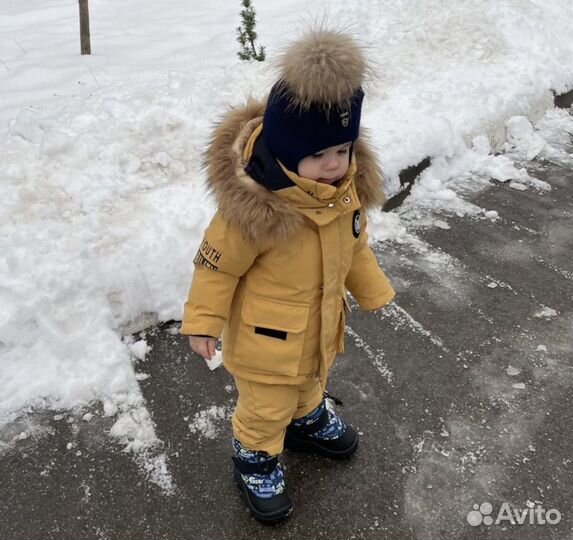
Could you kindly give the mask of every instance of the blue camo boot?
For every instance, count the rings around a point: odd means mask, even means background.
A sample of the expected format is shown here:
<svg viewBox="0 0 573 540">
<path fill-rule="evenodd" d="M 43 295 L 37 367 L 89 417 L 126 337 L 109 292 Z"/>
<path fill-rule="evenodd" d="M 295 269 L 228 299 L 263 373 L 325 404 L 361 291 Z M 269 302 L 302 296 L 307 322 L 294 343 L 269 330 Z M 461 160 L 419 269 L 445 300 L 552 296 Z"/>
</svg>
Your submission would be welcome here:
<svg viewBox="0 0 573 540">
<path fill-rule="evenodd" d="M 244 497 L 250 511 L 259 521 L 269 524 L 279 521 L 287 517 L 292 509 L 292 503 L 286 491 L 283 469 L 276 456 L 269 456 L 266 452 L 254 451 L 244 448 L 238 440 L 233 437 L 234 461 L 234 478 Z"/>
<path fill-rule="evenodd" d="M 324 398 L 319 406 L 302 418 L 295 420 L 287 427 L 284 446 L 293 451 L 308 452 L 339 460 L 348 458 L 357 450 L 359 439 L 358 434 L 352 427 L 345 424 L 335 411 L 328 408 Z"/>
</svg>

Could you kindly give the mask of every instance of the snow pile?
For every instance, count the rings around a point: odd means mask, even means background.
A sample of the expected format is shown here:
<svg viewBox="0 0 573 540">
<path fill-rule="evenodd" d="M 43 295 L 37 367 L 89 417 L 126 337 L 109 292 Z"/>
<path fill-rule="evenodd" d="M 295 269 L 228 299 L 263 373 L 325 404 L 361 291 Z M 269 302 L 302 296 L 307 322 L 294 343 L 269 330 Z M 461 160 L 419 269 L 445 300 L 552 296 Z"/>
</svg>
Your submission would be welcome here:
<svg viewBox="0 0 573 540">
<path fill-rule="evenodd" d="M 528 159 L 533 154 L 551 162 L 571 167 L 573 163 L 573 156 L 564 150 L 570 144 L 573 133 L 573 122 L 570 115 L 566 111 L 558 109 L 548 111 L 544 117 L 535 125 L 535 133 L 519 116 L 516 120 L 510 119 L 508 123 L 514 133 L 508 137 L 508 141 L 503 148 L 512 156 L 523 159 Z M 523 130 L 519 131 L 517 126 L 523 126 Z M 512 126 L 509 122 L 514 122 Z"/>
<path fill-rule="evenodd" d="M 215 205 L 205 195 L 201 160 L 211 125 L 229 105 L 243 103 L 248 95 L 263 96 L 276 77 L 265 64 L 240 64 L 233 35 L 239 19 L 236 0 L 221 0 L 192 6 L 182 0 L 103 2 L 92 5 L 92 57 L 78 56 L 77 5 L 61 0 L 33 0 L 0 5 L 0 395 L 0 426 L 26 407 L 71 407 L 95 400 L 103 402 L 105 415 L 120 415 L 111 433 L 134 451 L 152 447 L 158 442 L 137 383 L 133 363 L 146 357 L 147 345 L 121 340 L 131 323 L 143 315 L 162 321 L 179 318 L 192 272 L 192 259 Z M 390 182 L 389 194 L 398 191 L 398 172 L 430 155 L 434 159 L 412 192 L 408 209 L 440 208 L 496 218 L 464 201 L 455 188 L 457 180 L 473 176 L 514 182 L 518 186 L 542 188 L 507 157 L 493 155 L 492 149 L 505 140 L 505 121 L 508 129 L 508 149 L 526 156 L 559 154 L 550 145 L 559 124 L 572 132 L 571 122 L 556 112 L 545 117 L 544 132 L 533 131 L 528 117 L 540 117 L 550 89 L 561 92 L 573 86 L 573 46 L 570 39 L 571 3 L 567 0 L 538 3 L 527 0 L 398 1 L 303 2 L 282 0 L 258 5 L 258 35 L 272 59 L 288 37 L 283 28 L 300 26 L 300 14 L 355 28 L 375 65 L 363 116 Z M 405 216 L 373 213 L 369 221 L 372 239 L 409 240 Z M 212 418 L 207 413 L 205 433 Z"/>
<path fill-rule="evenodd" d="M 514 116 L 508 120 L 506 124 L 507 130 L 507 138 L 508 146 L 523 149 L 525 155 L 528 160 L 532 160 L 542 151 L 545 146 L 546 142 L 539 134 L 535 133 L 533 127 L 526 117 L 522 116 Z"/>
</svg>

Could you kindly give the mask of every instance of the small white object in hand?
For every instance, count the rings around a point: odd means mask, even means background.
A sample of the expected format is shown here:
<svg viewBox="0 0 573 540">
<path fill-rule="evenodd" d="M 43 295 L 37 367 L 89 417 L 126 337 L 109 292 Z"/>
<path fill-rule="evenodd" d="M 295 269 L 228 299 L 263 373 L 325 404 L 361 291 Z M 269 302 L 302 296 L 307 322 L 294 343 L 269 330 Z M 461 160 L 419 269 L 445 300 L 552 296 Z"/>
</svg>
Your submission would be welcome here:
<svg viewBox="0 0 573 540">
<path fill-rule="evenodd" d="M 221 351 L 217 350 L 216 351 L 215 355 L 211 360 L 205 359 L 208 368 L 212 371 L 218 368 L 222 363 L 222 355 Z"/>
</svg>

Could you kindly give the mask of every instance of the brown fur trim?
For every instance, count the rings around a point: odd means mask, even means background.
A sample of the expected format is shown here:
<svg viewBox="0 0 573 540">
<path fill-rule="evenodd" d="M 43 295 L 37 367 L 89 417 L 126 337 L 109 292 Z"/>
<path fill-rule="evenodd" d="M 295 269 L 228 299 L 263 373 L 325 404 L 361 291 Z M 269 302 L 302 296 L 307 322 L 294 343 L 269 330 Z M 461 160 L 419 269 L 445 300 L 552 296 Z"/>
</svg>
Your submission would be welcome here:
<svg viewBox="0 0 573 540">
<path fill-rule="evenodd" d="M 375 155 L 362 128 L 362 133 L 358 139 L 354 142 L 353 152 L 356 157 L 357 169 L 355 180 L 358 195 L 362 205 L 367 210 L 382 206 L 385 199 L 383 188 L 384 179 L 383 174 Z"/>
<path fill-rule="evenodd" d="M 265 105 L 258 102 L 250 101 L 245 108 L 231 110 L 215 130 L 205 156 L 209 188 L 216 197 L 219 209 L 226 220 L 231 224 L 239 228 L 245 238 L 262 250 L 287 239 L 302 225 L 304 218 L 292 206 L 275 194 L 256 182 L 245 173 L 244 168 L 245 164 L 242 158 L 242 148 L 254 129 L 261 123 Z"/>
<path fill-rule="evenodd" d="M 366 69 L 365 56 L 362 49 L 350 35 L 341 31 L 317 28 L 311 31 L 286 49 L 279 63 L 282 78 L 294 100 L 293 105 L 307 108 L 312 103 L 319 103 L 329 108 L 337 104 L 349 104 L 355 92 L 362 84 Z"/>
<path fill-rule="evenodd" d="M 217 201 L 219 210 L 228 222 L 239 229 L 245 238 L 263 251 L 287 239 L 302 225 L 305 218 L 289 203 L 248 176 L 244 170 L 245 163 L 242 158 L 242 151 L 248 139 L 261 122 L 265 107 L 261 102 L 250 101 L 244 108 L 232 109 L 216 127 L 204 157 L 209 190 L 213 193 Z M 354 144 L 354 152 L 357 164 L 355 183 L 360 201 L 365 209 L 380 207 L 384 199 L 382 187 L 382 175 L 373 152 L 361 136 Z"/>
</svg>

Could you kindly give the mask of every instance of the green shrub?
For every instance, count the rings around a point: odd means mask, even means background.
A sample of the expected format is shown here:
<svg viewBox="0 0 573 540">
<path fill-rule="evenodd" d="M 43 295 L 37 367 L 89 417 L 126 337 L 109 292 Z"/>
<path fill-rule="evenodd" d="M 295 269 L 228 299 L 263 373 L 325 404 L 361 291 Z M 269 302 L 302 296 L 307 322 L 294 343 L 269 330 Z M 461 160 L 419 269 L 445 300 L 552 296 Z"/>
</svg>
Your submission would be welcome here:
<svg viewBox="0 0 573 540">
<path fill-rule="evenodd" d="M 237 29 L 237 40 L 242 48 L 237 54 L 240 59 L 250 61 L 250 60 L 265 61 L 265 46 L 256 47 L 255 42 L 257 38 L 256 27 L 256 14 L 251 2 L 251 0 L 242 0 L 241 4 L 243 8 L 240 13 L 241 17 L 241 24 Z"/>
</svg>

